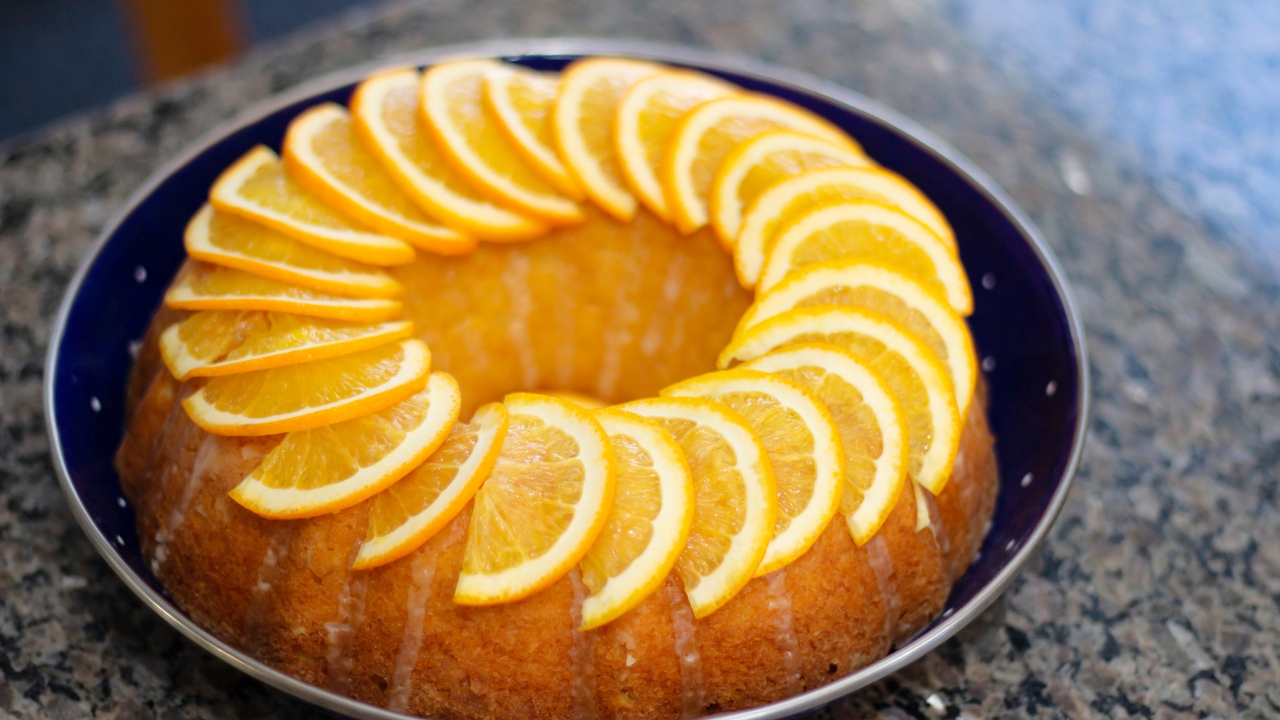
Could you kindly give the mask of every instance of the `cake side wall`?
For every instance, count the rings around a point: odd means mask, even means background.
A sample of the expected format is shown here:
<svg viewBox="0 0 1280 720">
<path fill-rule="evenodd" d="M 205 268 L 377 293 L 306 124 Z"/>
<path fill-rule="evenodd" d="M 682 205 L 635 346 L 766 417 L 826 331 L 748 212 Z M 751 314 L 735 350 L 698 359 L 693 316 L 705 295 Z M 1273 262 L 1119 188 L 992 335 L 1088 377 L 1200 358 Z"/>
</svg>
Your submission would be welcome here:
<svg viewBox="0 0 1280 720">
<path fill-rule="evenodd" d="M 452 602 L 466 534 L 446 528 L 421 549 L 394 563 L 360 574 L 348 569 L 365 528 L 365 504 L 322 518 L 289 522 L 264 520 L 231 501 L 226 494 L 280 438 L 241 439 L 212 437 L 191 424 L 179 402 L 194 389 L 152 366 L 154 377 L 135 403 L 134 419 L 119 455 L 122 478 L 139 513 L 138 533 L 159 577 L 182 610 L 219 637 L 300 678 L 384 707 L 394 701 L 409 618 L 416 559 L 432 552 L 434 565 L 421 616 L 421 636 L 409 670 L 405 710 L 445 718 L 542 718 L 570 716 L 575 704 L 572 623 L 573 592 L 568 577 L 526 601 L 487 608 L 465 608 Z M 915 496 L 907 487 L 881 533 L 893 567 L 897 622 L 891 632 L 885 628 L 890 605 L 866 549 L 855 547 L 841 521 L 833 522 L 810 551 L 783 570 L 784 578 L 757 578 L 723 608 L 695 624 L 700 682 L 695 694 L 706 712 L 728 711 L 775 701 L 839 678 L 884 655 L 894 641 L 907 638 L 939 614 L 952 582 L 972 560 L 993 509 L 997 479 L 984 399 L 971 408 L 954 474 L 936 503 L 944 533 L 915 529 Z M 606 718 L 680 718 L 689 688 L 676 657 L 671 592 L 682 599 L 678 579 L 668 578 L 668 585 L 620 620 L 591 633 L 594 714 Z M 784 606 L 790 612 L 789 624 L 778 621 Z M 466 523 L 469 508 L 454 522 Z"/>
</svg>

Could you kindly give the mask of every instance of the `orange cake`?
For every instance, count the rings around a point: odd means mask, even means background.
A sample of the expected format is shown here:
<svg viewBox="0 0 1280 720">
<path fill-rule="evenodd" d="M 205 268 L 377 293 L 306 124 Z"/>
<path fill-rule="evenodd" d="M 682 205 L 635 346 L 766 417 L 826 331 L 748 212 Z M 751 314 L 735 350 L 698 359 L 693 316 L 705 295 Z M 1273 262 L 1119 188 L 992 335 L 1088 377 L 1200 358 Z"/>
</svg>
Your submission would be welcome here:
<svg viewBox="0 0 1280 720">
<path fill-rule="evenodd" d="M 360 84 L 347 107 L 324 103 L 297 116 L 277 152 L 258 146 L 222 173 L 184 234 L 189 259 L 166 294 L 132 370 L 125 435 L 116 462 L 151 568 L 180 608 L 209 632 L 293 677 L 381 707 L 440 718 L 685 718 L 769 703 L 830 682 L 876 660 L 935 618 L 980 545 L 996 501 L 996 460 L 968 326 L 973 301 L 946 217 L 912 184 L 868 158 L 854 138 L 809 111 L 700 74 L 622 58 L 587 58 L 554 75 L 483 59 L 379 73 Z"/>
</svg>

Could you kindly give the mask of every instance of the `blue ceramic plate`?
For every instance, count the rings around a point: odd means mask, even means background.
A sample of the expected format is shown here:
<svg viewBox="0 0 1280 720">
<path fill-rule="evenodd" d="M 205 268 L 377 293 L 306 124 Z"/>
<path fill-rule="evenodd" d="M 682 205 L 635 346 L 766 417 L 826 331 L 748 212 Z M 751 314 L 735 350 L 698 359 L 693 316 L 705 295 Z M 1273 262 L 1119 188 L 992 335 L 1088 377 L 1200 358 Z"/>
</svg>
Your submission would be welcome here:
<svg viewBox="0 0 1280 720">
<path fill-rule="evenodd" d="M 955 585 L 942 617 L 888 656 L 854 674 L 788 700 L 733 714 L 741 718 L 784 718 L 809 711 L 902 668 L 948 639 L 987 607 L 1011 581 L 1049 529 L 1066 495 L 1082 449 L 1088 406 L 1088 376 L 1081 322 L 1062 272 L 1042 237 L 1006 194 L 968 160 L 919 125 L 858 94 L 807 75 L 737 58 L 676 47 L 616 41 L 545 40 L 493 42 L 425 51 L 382 64 L 426 66 L 447 56 L 489 56 L 552 71 L 585 54 L 633 55 L 700 70 L 807 107 L 853 134 L 876 161 L 911 180 L 939 206 L 952 224 L 975 295 L 976 311 L 969 320 L 990 386 L 990 422 L 997 438 L 1001 485 L 995 517 L 978 559 Z M 323 101 L 346 103 L 356 83 L 375 68 L 368 66 L 320 79 L 257 107 L 206 138 L 152 177 L 107 227 L 69 287 L 54 326 L 45 373 L 46 418 L 59 480 L 77 519 L 104 558 L 145 604 L 198 644 L 246 673 L 329 711 L 364 719 L 401 716 L 311 686 L 271 669 L 202 630 L 176 608 L 141 556 L 133 509 L 124 501 L 111 460 L 122 436 L 122 416 L 131 345 L 140 339 L 184 256 L 182 231 L 219 173 L 258 142 L 279 149 L 287 124 L 306 108 Z"/>
</svg>

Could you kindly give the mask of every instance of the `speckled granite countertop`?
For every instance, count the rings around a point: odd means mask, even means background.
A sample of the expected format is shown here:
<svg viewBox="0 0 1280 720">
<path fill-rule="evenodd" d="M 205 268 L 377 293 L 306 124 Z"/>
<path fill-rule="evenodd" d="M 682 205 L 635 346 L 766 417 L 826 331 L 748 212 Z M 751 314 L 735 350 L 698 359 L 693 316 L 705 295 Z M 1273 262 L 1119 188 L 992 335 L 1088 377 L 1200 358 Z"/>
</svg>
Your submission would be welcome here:
<svg viewBox="0 0 1280 720">
<path fill-rule="evenodd" d="M 749 55 L 812 72 L 875 97 L 930 127 L 993 175 L 1035 219 L 1058 254 L 1078 294 L 1089 337 L 1096 400 L 1085 461 L 1065 510 L 1035 560 L 1000 601 L 954 639 L 916 665 L 824 711 L 833 717 L 1142 716 L 1155 717 L 1254 717 L 1280 714 L 1280 517 L 1275 509 L 1280 453 L 1280 362 L 1277 284 L 1261 264 L 1162 201 L 1148 180 L 992 69 L 924 0 L 705 3 L 436 0 L 350 21 L 260 52 L 237 65 L 157 96 L 135 98 L 51 129 L 0 153 L 0 717 L 303 717 L 309 709 L 237 673 L 184 640 L 136 600 L 91 548 L 60 495 L 48 454 L 41 407 L 41 369 L 50 322 L 64 287 L 106 219 L 147 175 L 199 135 L 257 100 L 323 73 L 400 51 L 488 37 L 576 35 L 641 37 Z"/>
</svg>

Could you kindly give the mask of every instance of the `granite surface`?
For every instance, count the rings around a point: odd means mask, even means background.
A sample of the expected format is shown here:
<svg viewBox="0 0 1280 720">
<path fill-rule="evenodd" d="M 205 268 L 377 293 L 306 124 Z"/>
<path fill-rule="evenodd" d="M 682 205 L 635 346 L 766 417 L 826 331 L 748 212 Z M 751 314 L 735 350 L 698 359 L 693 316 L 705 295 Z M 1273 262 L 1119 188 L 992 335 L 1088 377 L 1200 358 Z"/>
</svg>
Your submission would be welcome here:
<svg viewBox="0 0 1280 720">
<path fill-rule="evenodd" d="M 1275 242 L 1275 229 L 1280 226 L 1280 138 L 1276 133 L 1276 118 L 1280 116 L 1280 4 L 1270 0 L 1124 0 L 940 0 L 945 12 L 995 65 L 1074 118 L 1092 136 L 1112 139 L 1151 175 L 1161 196 L 1255 249 L 1272 263 L 1280 259 L 1280 244 Z"/>
<path fill-rule="evenodd" d="M 1276 512 L 1280 419 L 1279 287 L 1265 264 L 1170 204 L 1143 173 L 991 65 L 948 24 L 940 7 L 918 0 L 759 2 L 717 3 L 439 0 L 398 6 L 271 47 L 228 68 L 155 96 L 135 97 L 0 151 L 0 716 L 27 718 L 304 717 L 308 708 L 237 673 L 181 638 L 133 597 L 91 548 L 62 499 L 50 462 L 41 409 L 41 368 L 50 321 L 63 288 L 107 218 L 148 174 L 203 132 L 255 101 L 319 74 L 394 52 L 485 37 L 576 35 L 643 37 L 750 55 L 815 73 L 875 97 L 930 127 L 993 175 L 1036 220 L 1066 268 L 1085 315 L 1094 383 L 1094 410 L 1084 463 L 1064 511 L 1036 558 L 1006 594 L 958 636 L 910 668 L 822 712 L 833 717 L 1260 717 L 1280 714 L 1280 515 Z"/>
</svg>

